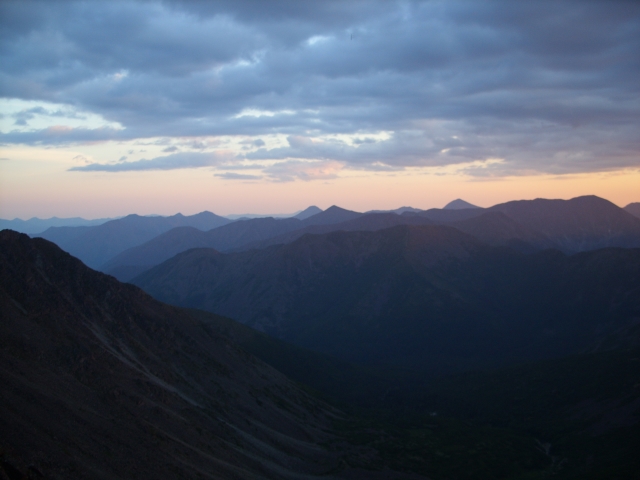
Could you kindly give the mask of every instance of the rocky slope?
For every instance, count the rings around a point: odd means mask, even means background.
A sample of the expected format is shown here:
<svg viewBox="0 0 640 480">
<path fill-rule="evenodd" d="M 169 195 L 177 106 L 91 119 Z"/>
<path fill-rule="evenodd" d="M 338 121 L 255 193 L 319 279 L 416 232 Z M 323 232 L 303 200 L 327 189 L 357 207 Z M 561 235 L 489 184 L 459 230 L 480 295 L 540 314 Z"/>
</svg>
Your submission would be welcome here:
<svg viewBox="0 0 640 480">
<path fill-rule="evenodd" d="M 347 469 L 342 458 L 372 455 L 371 449 L 354 450 L 332 434 L 332 422 L 342 414 L 314 398 L 277 371 L 243 351 L 226 338 L 182 310 L 159 303 L 134 286 L 119 283 L 111 277 L 95 272 L 51 243 L 6 230 L 0 233 L 0 384 L 0 474 L 13 478 L 172 478 L 257 479 L 368 478 L 356 469 Z"/>
</svg>

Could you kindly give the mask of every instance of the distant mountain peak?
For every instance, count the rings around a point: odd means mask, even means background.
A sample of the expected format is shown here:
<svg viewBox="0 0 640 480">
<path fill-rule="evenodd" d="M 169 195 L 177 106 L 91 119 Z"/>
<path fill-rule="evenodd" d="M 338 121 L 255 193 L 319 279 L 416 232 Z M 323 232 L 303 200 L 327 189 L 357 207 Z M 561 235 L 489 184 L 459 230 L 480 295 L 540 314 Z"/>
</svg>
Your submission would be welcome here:
<svg viewBox="0 0 640 480">
<path fill-rule="evenodd" d="M 631 203 L 624 207 L 624 210 L 633 215 L 636 217 L 640 218 L 640 202 L 634 202 L 636 203 Z"/>
<path fill-rule="evenodd" d="M 457 209 L 481 208 L 477 206 L 472 204 L 461 199 L 455 199 L 443 207 L 443 209 L 450 209 L 448 210 Z"/>
<path fill-rule="evenodd" d="M 309 217 L 317 214 L 322 212 L 322 211 L 319 207 L 315 206 L 310 206 L 293 216 L 293 218 L 296 218 L 300 220 L 303 220 Z"/>
<path fill-rule="evenodd" d="M 321 212 L 310 216 L 302 221 L 307 225 L 323 225 L 339 223 L 353 219 L 362 215 L 361 213 L 344 209 L 333 204 L 332 206 Z"/>
<path fill-rule="evenodd" d="M 336 205 L 333 205 L 331 206 L 324 211 L 327 212 L 332 212 L 343 211 L 347 211 L 347 210 L 343 208 Z"/>
<path fill-rule="evenodd" d="M 402 207 L 392 210 L 372 210 L 365 212 L 366 214 L 379 213 L 394 213 L 400 215 L 404 214 L 406 212 L 413 213 L 417 213 L 423 211 L 420 209 L 408 206 L 402 206 Z"/>
</svg>

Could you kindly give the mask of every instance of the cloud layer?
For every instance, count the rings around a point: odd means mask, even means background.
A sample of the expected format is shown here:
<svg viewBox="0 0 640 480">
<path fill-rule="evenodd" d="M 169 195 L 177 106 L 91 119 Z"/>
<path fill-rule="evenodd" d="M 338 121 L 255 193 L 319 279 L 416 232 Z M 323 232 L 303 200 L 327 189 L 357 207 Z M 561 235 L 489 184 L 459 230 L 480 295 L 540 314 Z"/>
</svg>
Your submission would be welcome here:
<svg viewBox="0 0 640 480">
<path fill-rule="evenodd" d="M 66 105 L 98 116 L 125 128 L 89 127 L 25 129 L 35 114 L 57 113 L 37 107 L 13 114 L 11 121 L 22 129 L 5 129 L 0 135 L 3 144 L 60 144 L 159 137 L 202 137 L 239 136 L 253 138 L 249 151 L 237 151 L 236 161 L 272 161 L 263 178 L 291 179 L 328 178 L 341 168 L 380 170 L 422 166 L 464 165 L 497 158 L 485 168 L 467 168 L 471 175 L 521 175 L 533 172 L 566 173 L 640 168 L 640 4 L 636 2 L 568 2 L 370 1 L 277 2 L 239 1 L 200 2 L 195 1 L 93 2 L 52 1 L 0 3 L 0 93 L 2 97 Z M 178 151 L 167 148 L 168 155 L 147 160 L 86 165 L 72 170 L 107 171 L 211 167 L 221 163 L 214 146 L 208 151 Z M 260 139 L 261 135 L 285 135 L 287 145 L 271 147 Z M 221 178 L 258 179 L 261 175 L 220 173 Z"/>
</svg>

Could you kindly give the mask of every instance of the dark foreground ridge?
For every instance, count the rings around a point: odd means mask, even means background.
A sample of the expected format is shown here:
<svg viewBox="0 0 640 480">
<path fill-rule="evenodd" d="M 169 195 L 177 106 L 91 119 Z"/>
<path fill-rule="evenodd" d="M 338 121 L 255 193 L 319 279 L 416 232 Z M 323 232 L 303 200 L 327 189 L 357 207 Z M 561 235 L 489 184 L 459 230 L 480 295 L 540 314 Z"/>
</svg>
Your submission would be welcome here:
<svg viewBox="0 0 640 480">
<path fill-rule="evenodd" d="M 218 479 L 413 478 L 387 473 L 365 472 L 347 466 L 375 456 L 375 451 L 367 447 L 351 447 L 334 434 L 333 425 L 343 414 L 307 393 L 282 374 L 251 355 L 185 311 L 159 303 L 137 288 L 92 270 L 48 241 L 5 230 L 0 233 L 0 433 L 0 478 L 213 478 Z"/>
</svg>

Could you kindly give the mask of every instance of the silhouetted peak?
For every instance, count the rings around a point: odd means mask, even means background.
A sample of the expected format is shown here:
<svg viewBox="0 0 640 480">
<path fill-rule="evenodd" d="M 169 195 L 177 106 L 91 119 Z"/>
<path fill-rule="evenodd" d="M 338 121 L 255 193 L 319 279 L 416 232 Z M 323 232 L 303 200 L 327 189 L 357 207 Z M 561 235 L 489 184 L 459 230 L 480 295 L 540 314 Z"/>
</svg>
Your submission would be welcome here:
<svg viewBox="0 0 640 480">
<path fill-rule="evenodd" d="M 566 200 L 562 199 L 553 199 L 537 198 L 533 200 L 516 200 L 507 202 L 493 206 L 490 210 L 503 210 L 523 209 L 540 211 L 539 208 L 555 210 L 556 208 L 569 209 L 576 211 L 583 209 L 590 209 L 593 215 L 593 208 L 620 210 L 620 208 L 608 200 L 602 198 L 594 195 L 585 195 Z"/>
<path fill-rule="evenodd" d="M 332 205 L 332 206 L 325 210 L 325 213 L 332 213 L 339 212 L 350 211 L 345 209 L 344 209 L 336 205 Z"/>
<path fill-rule="evenodd" d="M 624 210 L 633 215 L 636 217 L 640 218 L 640 202 L 633 202 L 635 203 L 631 203 L 624 207 Z"/>
<path fill-rule="evenodd" d="M 317 214 L 322 212 L 322 211 L 319 207 L 315 206 L 309 206 L 309 207 L 293 216 L 293 218 L 296 218 L 300 220 L 303 220 Z"/>
<path fill-rule="evenodd" d="M 326 210 L 306 218 L 303 222 L 307 225 L 324 225 L 338 223 L 350 220 L 362 215 L 362 213 L 352 211 L 344 209 L 335 205 L 333 205 Z"/>
<path fill-rule="evenodd" d="M 450 202 L 442 208 L 450 210 L 454 209 L 460 209 L 479 208 L 481 208 L 477 206 L 472 204 L 461 199 L 457 199 Z"/>
<path fill-rule="evenodd" d="M 193 218 L 212 217 L 217 217 L 217 215 L 209 211 L 203 211 L 193 215 Z"/>
</svg>

